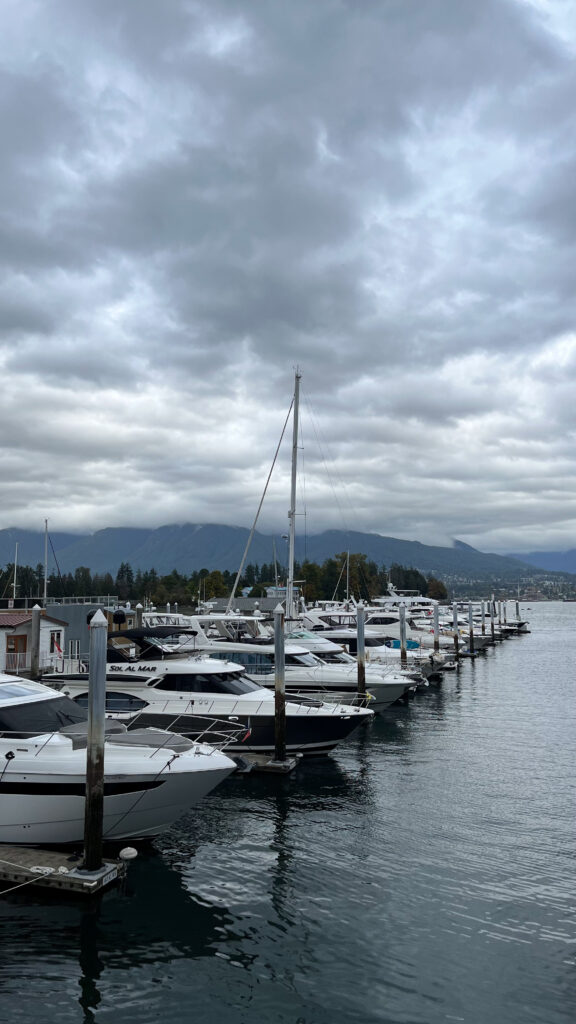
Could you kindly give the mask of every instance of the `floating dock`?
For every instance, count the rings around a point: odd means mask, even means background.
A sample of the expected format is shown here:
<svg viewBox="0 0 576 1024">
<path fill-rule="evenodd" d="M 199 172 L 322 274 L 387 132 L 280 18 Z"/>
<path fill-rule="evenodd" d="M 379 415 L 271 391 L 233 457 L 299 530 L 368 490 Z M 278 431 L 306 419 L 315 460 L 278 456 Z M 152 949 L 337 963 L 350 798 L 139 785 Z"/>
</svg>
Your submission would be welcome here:
<svg viewBox="0 0 576 1024">
<path fill-rule="evenodd" d="M 277 761 L 268 754 L 262 754 L 254 752 L 248 752 L 241 755 L 230 755 L 236 764 L 238 773 L 243 774 L 250 772 L 257 772 L 277 774 L 289 774 L 296 768 L 303 756 L 301 753 L 288 756 L 284 761 Z"/>
<path fill-rule="evenodd" d="M 60 851 L 28 847 L 1 845 L 0 850 L 0 886 L 14 889 L 26 886 L 40 886 L 76 894 L 91 895 L 97 894 L 124 878 L 126 871 L 126 863 L 121 860 L 106 860 L 97 871 L 86 871 L 81 868 L 82 859 Z"/>
</svg>

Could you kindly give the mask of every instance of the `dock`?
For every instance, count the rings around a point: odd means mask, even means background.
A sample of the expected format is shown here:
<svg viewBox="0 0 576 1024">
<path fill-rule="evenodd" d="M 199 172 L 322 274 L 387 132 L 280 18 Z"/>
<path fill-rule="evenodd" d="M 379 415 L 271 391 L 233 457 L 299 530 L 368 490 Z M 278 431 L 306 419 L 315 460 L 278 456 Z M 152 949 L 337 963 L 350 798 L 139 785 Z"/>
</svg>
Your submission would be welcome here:
<svg viewBox="0 0 576 1024">
<path fill-rule="evenodd" d="M 245 752 L 241 756 L 232 754 L 230 755 L 237 765 L 237 773 L 244 774 L 251 772 L 256 772 L 276 774 L 289 774 L 294 770 L 303 757 L 301 753 L 294 754 L 287 757 L 281 761 L 276 761 L 271 755 L 254 752 Z"/>
<path fill-rule="evenodd" d="M 75 894 L 90 895 L 98 894 L 125 877 L 127 864 L 122 860 L 105 860 L 99 870 L 89 872 L 82 869 L 80 857 L 58 850 L 52 850 L 29 847 L 2 845 L 0 849 L 0 886 L 5 887 L 18 888 L 26 886 L 40 886 Z"/>
</svg>

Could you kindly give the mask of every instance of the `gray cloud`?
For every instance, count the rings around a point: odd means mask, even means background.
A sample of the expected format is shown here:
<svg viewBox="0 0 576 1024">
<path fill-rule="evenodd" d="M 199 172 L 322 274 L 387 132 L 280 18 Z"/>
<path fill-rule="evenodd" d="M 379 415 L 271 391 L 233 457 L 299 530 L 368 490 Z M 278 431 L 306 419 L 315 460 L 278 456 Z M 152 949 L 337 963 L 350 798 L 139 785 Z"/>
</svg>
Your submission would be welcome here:
<svg viewBox="0 0 576 1024">
<path fill-rule="evenodd" d="M 576 359 L 574 264 L 574 36 L 563 6 L 530 0 L 427 0 L 251 2 L 56 0 L 48 6 L 22 0 L 4 6 L 0 112 L 3 152 L 0 222 L 0 359 L 9 395 L 0 413 L 5 498 L 0 526 L 40 527 L 48 513 L 55 528 L 93 529 L 108 525 L 150 525 L 187 520 L 251 524 L 290 400 L 295 365 L 303 371 L 304 496 L 309 530 L 342 525 L 435 542 L 457 536 L 487 551 L 575 544 L 573 391 Z M 271 485 L 262 523 L 274 530 L 285 521 L 289 489 L 288 443 Z"/>
</svg>

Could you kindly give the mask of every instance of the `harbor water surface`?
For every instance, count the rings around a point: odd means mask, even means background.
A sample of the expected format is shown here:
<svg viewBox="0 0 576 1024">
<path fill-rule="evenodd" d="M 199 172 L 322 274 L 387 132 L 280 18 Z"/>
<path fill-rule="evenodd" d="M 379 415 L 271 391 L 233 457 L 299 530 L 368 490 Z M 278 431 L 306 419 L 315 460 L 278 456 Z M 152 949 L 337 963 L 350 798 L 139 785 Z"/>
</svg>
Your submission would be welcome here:
<svg viewBox="0 0 576 1024">
<path fill-rule="evenodd" d="M 291 778 L 235 775 L 130 865 L 125 887 L 109 892 L 95 907 L 29 888 L 0 896 L 0 1004 L 3 1020 L 25 1022 L 217 1022 L 221 1024 L 330 1024 L 337 1022 L 428 1024 L 459 1021 L 468 1024 L 573 1024 L 576 1011 L 576 603 L 522 605 L 532 632 L 500 644 L 403 706 L 395 708 L 359 730 L 329 758 L 303 762 Z"/>
</svg>

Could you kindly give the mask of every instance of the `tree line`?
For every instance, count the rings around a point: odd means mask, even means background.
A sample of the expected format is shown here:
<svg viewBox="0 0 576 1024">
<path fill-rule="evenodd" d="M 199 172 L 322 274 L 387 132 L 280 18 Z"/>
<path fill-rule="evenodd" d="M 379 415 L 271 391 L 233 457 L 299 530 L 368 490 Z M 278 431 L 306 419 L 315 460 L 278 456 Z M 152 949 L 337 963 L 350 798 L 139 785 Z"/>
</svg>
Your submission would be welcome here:
<svg viewBox="0 0 576 1024">
<path fill-rule="evenodd" d="M 186 575 L 174 570 L 166 575 L 159 575 L 155 569 L 134 571 L 128 562 L 122 562 L 115 576 L 110 573 L 91 573 L 89 568 L 81 566 L 71 573 L 49 575 L 47 589 L 48 598 L 91 596 L 98 597 L 116 596 L 122 601 L 140 601 L 161 605 L 168 602 L 187 607 L 215 598 L 230 596 L 237 573 L 203 568 Z M 430 575 L 426 576 L 416 569 L 393 564 L 388 569 L 370 560 L 363 554 L 349 554 L 345 552 L 326 559 L 321 565 L 307 560 L 295 564 L 294 579 L 308 604 L 320 600 L 342 600 L 348 597 L 366 601 L 386 593 L 389 581 L 398 589 L 415 591 L 419 594 L 442 600 L 449 596 L 443 582 Z M 236 596 L 264 597 L 268 588 L 286 585 L 286 570 L 274 563 L 258 565 L 250 563 L 245 567 L 236 591 Z M 17 566 L 16 597 L 42 597 L 44 586 L 44 567 L 39 563 L 35 569 L 29 566 Z M 0 594 L 5 598 L 13 595 L 14 569 L 13 563 L 0 573 Z"/>
</svg>

